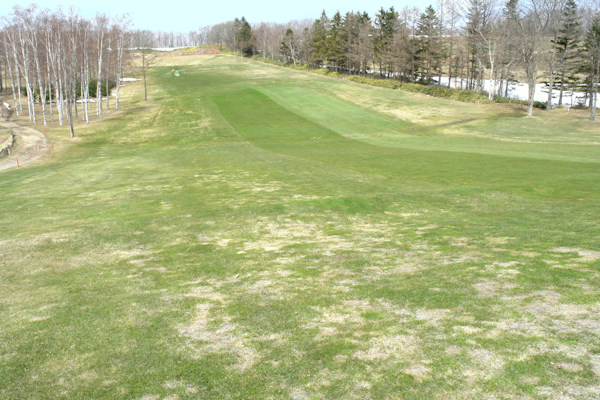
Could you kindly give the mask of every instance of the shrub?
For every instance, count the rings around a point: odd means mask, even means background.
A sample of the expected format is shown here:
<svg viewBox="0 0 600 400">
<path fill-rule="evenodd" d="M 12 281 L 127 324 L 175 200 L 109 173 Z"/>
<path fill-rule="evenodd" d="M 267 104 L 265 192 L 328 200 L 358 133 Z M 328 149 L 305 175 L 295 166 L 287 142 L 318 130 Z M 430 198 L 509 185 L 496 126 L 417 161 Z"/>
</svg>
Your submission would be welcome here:
<svg viewBox="0 0 600 400">
<path fill-rule="evenodd" d="M 310 70 L 308 66 L 306 65 L 295 65 L 291 64 L 293 65 L 287 65 L 291 68 L 297 70 L 308 71 Z"/>
<path fill-rule="evenodd" d="M 496 95 L 494 95 L 494 102 L 497 103 L 504 103 L 517 104 L 527 106 L 529 101 L 525 100 L 515 99 L 516 98 L 503 97 Z M 537 108 L 546 110 L 546 102 L 542 102 L 536 101 L 534 103 L 534 107 Z"/>
<path fill-rule="evenodd" d="M 97 80 L 91 80 L 89 86 L 89 93 L 90 97 L 95 97 L 97 92 Z M 102 81 L 101 86 L 101 95 L 105 97 L 106 95 L 107 97 L 106 82 Z M 109 91 L 116 87 L 116 83 L 113 81 L 109 81 Z M 79 99 L 79 97 L 81 92 L 80 85 L 81 84 L 77 83 L 76 90 Z"/>
<path fill-rule="evenodd" d="M 382 87 L 392 89 L 397 89 L 401 87 L 402 83 L 398 81 L 386 79 L 379 79 L 368 77 L 361 76 L 357 75 L 351 75 L 346 77 L 349 80 L 357 83 L 368 84 L 368 85 Z"/>
</svg>

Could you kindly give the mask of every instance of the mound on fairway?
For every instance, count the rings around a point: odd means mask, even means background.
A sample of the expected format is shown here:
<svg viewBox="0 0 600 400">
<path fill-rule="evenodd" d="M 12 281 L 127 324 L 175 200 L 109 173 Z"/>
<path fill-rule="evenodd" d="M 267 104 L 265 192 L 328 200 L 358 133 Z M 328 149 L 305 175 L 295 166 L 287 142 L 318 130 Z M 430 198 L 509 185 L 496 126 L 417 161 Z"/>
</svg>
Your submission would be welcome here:
<svg viewBox="0 0 600 400">
<path fill-rule="evenodd" d="M 600 133 L 577 112 L 553 111 L 532 119 L 522 118 L 522 110 L 502 105 L 472 105 L 372 87 L 224 56 L 164 56 L 151 71 L 149 103 L 142 101 L 143 85 L 127 82 L 122 115 L 80 130 L 82 139 L 41 164 L 0 174 L 0 398 L 270 399 L 595 398 L 600 397 L 600 208 Z"/>
</svg>

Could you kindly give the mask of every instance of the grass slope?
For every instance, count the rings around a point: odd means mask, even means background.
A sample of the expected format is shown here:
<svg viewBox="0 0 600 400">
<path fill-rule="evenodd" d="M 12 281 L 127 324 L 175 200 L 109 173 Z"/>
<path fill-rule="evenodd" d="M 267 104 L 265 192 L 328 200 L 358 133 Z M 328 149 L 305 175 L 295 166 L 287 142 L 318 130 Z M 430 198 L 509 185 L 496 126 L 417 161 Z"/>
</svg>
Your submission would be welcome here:
<svg viewBox="0 0 600 400">
<path fill-rule="evenodd" d="M 365 86 L 222 56 L 177 58 L 175 68 L 166 57 L 153 69 L 149 104 L 141 101 L 141 84 L 127 86 L 124 114 L 82 130 L 83 138 L 43 164 L 2 174 L 0 209 L 0 398 L 129 398 L 133 399 L 350 398 L 597 398 L 600 394 L 600 227 L 597 219 L 600 196 L 600 133 L 582 114 L 553 112 L 531 119 L 521 118 L 522 110 L 502 105 L 473 105 Z"/>
</svg>

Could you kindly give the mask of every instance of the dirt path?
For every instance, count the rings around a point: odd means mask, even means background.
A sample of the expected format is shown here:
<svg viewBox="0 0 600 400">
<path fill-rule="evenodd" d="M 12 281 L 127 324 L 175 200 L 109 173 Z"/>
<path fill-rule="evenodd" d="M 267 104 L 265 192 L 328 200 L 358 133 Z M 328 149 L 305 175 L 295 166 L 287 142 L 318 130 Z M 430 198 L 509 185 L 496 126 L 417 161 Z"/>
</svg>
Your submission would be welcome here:
<svg viewBox="0 0 600 400">
<path fill-rule="evenodd" d="M 29 163 L 39 158 L 47 152 L 48 148 L 47 140 L 43 133 L 33 128 L 22 126 L 12 122 L 0 121 L 0 126 L 13 131 L 15 135 L 15 144 L 9 156 L 0 159 L 0 171 L 17 167 L 16 160 L 17 156 L 21 166 Z"/>
</svg>

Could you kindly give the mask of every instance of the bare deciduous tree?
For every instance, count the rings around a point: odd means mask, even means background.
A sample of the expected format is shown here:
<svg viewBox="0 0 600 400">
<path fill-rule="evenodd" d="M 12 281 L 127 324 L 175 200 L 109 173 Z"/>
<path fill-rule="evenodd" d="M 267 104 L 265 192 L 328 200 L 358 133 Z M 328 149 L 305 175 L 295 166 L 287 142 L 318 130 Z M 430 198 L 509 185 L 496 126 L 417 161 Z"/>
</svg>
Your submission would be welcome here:
<svg viewBox="0 0 600 400">
<path fill-rule="evenodd" d="M 66 15 L 60 10 L 53 13 L 47 10 L 39 10 L 33 6 L 27 9 L 16 7 L 11 15 L 3 19 L 0 28 L 0 63 L 5 64 L 5 74 L 10 82 L 15 111 L 20 115 L 23 109 L 21 92 L 24 88 L 26 96 L 27 114 L 33 123 L 37 123 L 39 112 L 45 125 L 54 120 L 54 113 L 56 109 L 60 126 L 64 124 L 65 118 L 69 124 L 71 136 L 74 136 L 73 117 L 77 118 L 80 110 L 82 119 L 89 122 L 90 87 L 92 75 L 96 77 L 96 99 L 98 116 L 102 117 L 102 92 L 104 84 L 106 94 L 110 95 L 111 82 L 117 81 L 117 100 L 121 80 L 127 42 L 127 25 L 124 19 L 117 19 L 110 27 L 106 16 L 98 16 L 93 22 L 81 18 L 72 10 Z M 81 101 L 81 110 L 76 106 Z M 107 97 L 107 109 L 110 104 Z"/>
</svg>

